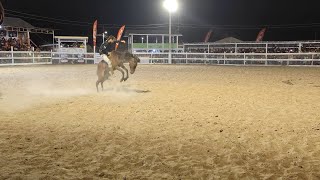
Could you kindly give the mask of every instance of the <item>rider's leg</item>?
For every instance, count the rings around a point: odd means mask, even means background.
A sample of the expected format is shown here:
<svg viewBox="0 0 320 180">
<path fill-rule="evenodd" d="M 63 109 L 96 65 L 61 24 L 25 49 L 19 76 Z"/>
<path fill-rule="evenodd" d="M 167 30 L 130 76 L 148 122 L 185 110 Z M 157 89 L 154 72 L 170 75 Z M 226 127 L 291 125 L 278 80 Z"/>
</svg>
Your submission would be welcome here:
<svg viewBox="0 0 320 180">
<path fill-rule="evenodd" d="M 103 58 L 107 63 L 109 68 L 109 72 L 111 76 L 112 75 L 114 74 L 111 61 L 110 60 L 107 55 L 103 54 Z"/>
</svg>

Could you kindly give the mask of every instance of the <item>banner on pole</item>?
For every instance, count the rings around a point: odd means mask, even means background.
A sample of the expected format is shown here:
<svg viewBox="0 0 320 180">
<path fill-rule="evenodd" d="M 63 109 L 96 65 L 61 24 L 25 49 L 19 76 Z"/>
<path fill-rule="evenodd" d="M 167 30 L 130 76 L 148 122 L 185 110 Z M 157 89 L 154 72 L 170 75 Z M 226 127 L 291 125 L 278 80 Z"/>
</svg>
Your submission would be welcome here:
<svg viewBox="0 0 320 180">
<path fill-rule="evenodd" d="M 97 46 L 96 45 L 97 39 L 96 41 L 97 33 L 97 21 L 96 19 L 93 25 L 93 46 Z"/>
<path fill-rule="evenodd" d="M 212 34 L 213 30 L 210 30 L 207 34 L 204 41 L 206 43 L 209 41 Z"/>
<path fill-rule="evenodd" d="M 266 28 L 263 28 L 259 33 L 256 39 L 256 42 L 258 42 L 262 41 L 266 31 Z"/>
<path fill-rule="evenodd" d="M 123 25 L 119 30 L 117 35 L 117 39 L 118 41 L 122 39 L 121 38 L 125 28 L 125 25 Z M 115 48 L 117 51 L 117 49 L 119 45 L 119 43 L 117 43 Z"/>
</svg>

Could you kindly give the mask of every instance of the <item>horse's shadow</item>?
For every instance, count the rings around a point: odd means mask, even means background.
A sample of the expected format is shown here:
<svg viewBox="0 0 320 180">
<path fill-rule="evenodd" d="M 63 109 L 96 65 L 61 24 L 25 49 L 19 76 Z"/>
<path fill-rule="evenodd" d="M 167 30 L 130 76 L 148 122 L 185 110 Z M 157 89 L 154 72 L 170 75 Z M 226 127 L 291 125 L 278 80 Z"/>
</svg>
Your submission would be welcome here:
<svg viewBox="0 0 320 180">
<path fill-rule="evenodd" d="M 143 90 L 133 89 L 134 92 L 139 93 L 150 93 L 152 91 L 148 90 Z"/>
<path fill-rule="evenodd" d="M 108 92 L 109 90 L 109 92 L 114 91 L 118 92 L 133 93 L 141 93 L 141 94 L 145 93 L 149 93 L 151 92 L 150 90 L 134 89 L 128 87 L 122 86 L 124 87 L 111 87 L 104 89 L 104 92 Z"/>
</svg>

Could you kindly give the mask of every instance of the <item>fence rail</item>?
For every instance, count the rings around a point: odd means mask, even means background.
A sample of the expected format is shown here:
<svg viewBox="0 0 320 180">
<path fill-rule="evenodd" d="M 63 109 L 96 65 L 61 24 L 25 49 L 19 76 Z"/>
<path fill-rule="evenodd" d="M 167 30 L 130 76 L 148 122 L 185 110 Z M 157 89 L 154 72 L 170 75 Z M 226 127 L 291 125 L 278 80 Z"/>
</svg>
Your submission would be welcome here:
<svg viewBox="0 0 320 180">
<path fill-rule="evenodd" d="M 98 62 L 101 58 L 99 54 L 89 53 L 82 54 L 76 53 L 72 53 L 50 52 L 45 52 L 23 51 L 0 51 L 0 66 L 17 65 L 26 65 L 47 64 L 72 63 L 80 63 L 93 64 Z"/>
<path fill-rule="evenodd" d="M 171 53 L 172 60 L 172 64 L 204 64 L 227 65 L 265 65 L 263 66 L 272 65 L 277 65 L 300 66 L 306 65 L 311 66 L 320 66 L 320 53 Z M 168 59 L 169 55 L 168 53 L 136 53 L 137 56 L 140 57 L 142 64 L 167 64 L 169 63 Z"/>
<path fill-rule="evenodd" d="M 259 65 L 263 66 L 274 65 L 303 66 L 320 66 L 320 53 L 172 53 L 172 64 L 202 64 L 225 65 Z M 89 53 L 82 54 L 76 53 L 41 52 L 25 51 L 0 51 L 0 66 L 15 65 L 24 65 L 47 64 L 72 63 L 95 64 L 102 59 L 99 54 Z M 168 58 L 170 54 L 166 53 L 135 53 L 141 60 L 141 64 L 168 64 L 169 62 Z"/>
</svg>

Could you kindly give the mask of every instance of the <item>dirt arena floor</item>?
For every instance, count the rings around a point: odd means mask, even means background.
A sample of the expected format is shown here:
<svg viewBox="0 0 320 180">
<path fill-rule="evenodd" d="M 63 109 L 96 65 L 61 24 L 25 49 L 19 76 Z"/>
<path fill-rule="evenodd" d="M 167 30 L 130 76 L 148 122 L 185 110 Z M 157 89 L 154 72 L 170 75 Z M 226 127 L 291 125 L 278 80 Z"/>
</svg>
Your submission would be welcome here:
<svg viewBox="0 0 320 180">
<path fill-rule="evenodd" d="M 53 65 L 48 66 L 14 67 L 0 67 L 0 179 L 149 179 L 291 179 L 320 179 L 320 68 L 292 67 L 247 67 L 139 65 L 135 73 L 124 83 L 119 83 L 120 72 L 105 84 L 106 90 L 96 94 L 95 84 L 96 78 L 96 65 Z"/>
</svg>

